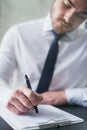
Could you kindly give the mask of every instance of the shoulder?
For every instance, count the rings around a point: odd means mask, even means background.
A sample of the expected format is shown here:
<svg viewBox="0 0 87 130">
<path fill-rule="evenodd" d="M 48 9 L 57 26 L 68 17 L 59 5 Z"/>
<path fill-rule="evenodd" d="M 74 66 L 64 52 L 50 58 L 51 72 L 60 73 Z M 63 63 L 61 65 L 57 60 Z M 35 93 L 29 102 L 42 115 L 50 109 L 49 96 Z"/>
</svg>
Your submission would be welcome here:
<svg viewBox="0 0 87 130">
<path fill-rule="evenodd" d="M 1 41 L 1 45 L 3 43 L 4 44 L 8 44 L 8 45 L 12 42 L 13 42 L 17 34 L 16 31 L 17 33 L 16 28 L 17 27 L 13 26 L 11 28 L 7 30 L 7 31 L 3 37 Z"/>
<path fill-rule="evenodd" d="M 34 31 L 42 27 L 44 20 L 44 18 L 39 18 L 41 19 L 37 19 L 24 22 L 16 25 L 16 29 L 19 31 L 28 31 L 34 29 Z"/>
<path fill-rule="evenodd" d="M 14 25 L 10 28 L 8 30 L 6 33 L 6 34 L 10 34 L 14 33 L 14 34 L 18 32 L 19 30 L 22 31 L 23 29 L 23 31 L 33 28 L 37 28 L 41 26 L 42 26 L 43 23 L 45 18 L 39 18 L 41 19 L 37 19 L 24 22 L 17 24 Z"/>
<path fill-rule="evenodd" d="M 35 33 L 36 31 L 41 29 L 44 21 L 44 18 L 42 18 L 38 19 L 32 20 L 17 24 L 14 25 L 10 28 L 8 30 L 5 34 L 1 42 L 15 40 L 18 39 L 16 38 L 23 34 L 23 36 L 29 33 Z"/>
</svg>

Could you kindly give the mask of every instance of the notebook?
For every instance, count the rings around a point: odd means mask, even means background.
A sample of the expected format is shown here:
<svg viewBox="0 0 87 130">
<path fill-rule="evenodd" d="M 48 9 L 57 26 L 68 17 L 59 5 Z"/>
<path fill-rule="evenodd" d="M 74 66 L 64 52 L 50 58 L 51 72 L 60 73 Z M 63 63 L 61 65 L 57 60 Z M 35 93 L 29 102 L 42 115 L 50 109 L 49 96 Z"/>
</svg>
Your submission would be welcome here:
<svg viewBox="0 0 87 130">
<path fill-rule="evenodd" d="M 18 130 L 27 130 L 38 129 L 42 129 L 56 127 L 68 125 L 72 125 L 71 124 L 83 122 L 84 120 L 76 116 L 62 110 L 53 106 L 49 105 L 38 105 L 39 113 L 35 113 L 35 110 L 31 110 L 28 112 L 24 114 L 20 115 L 16 115 L 9 111 L 6 107 L 2 106 L 0 106 L 0 114 L 1 116 L 13 129 Z"/>
</svg>

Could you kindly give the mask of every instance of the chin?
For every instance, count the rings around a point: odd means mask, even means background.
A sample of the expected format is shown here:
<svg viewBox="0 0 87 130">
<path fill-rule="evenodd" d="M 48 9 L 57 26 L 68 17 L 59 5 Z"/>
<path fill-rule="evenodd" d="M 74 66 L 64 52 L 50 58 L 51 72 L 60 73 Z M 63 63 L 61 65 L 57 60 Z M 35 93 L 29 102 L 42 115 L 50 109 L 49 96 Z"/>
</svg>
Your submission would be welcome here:
<svg viewBox="0 0 87 130">
<path fill-rule="evenodd" d="M 54 32 L 61 34 L 66 33 L 72 30 L 72 29 L 67 28 L 63 27 L 57 27 L 53 29 L 56 31 Z"/>
<path fill-rule="evenodd" d="M 67 31 L 63 29 L 60 29 L 54 28 L 55 32 L 59 34 L 66 33 Z"/>
<path fill-rule="evenodd" d="M 56 33 L 62 33 L 60 34 L 68 32 L 72 30 L 73 29 L 67 26 L 63 26 L 60 22 L 54 22 L 53 27 Z"/>
<path fill-rule="evenodd" d="M 66 32 L 66 29 L 61 26 L 56 25 L 55 27 L 54 25 L 54 31 L 57 33 L 62 33 Z"/>
</svg>

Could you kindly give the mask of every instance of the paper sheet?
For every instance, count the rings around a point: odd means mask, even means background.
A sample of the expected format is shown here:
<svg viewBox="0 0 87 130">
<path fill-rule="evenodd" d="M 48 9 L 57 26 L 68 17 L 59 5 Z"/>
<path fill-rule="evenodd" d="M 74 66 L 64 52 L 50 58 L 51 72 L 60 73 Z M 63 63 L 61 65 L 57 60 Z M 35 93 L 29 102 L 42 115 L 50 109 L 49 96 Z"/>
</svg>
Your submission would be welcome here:
<svg viewBox="0 0 87 130">
<path fill-rule="evenodd" d="M 39 109 L 39 113 L 38 114 L 34 112 L 36 111 L 34 110 L 32 110 L 25 114 L 20 115 L 16 115 L 11 112 L 4 107 L 1 107 L 0 109 L 2 117 L 6 120 L 7 120 L 10 125 L 16 128 L 20 129 L 37 126 L 40 124 L 45 124 L 51 122 L 61 122 L 59 121 L 65 122 L 63 121 L 68 120 L 72 122 L 73 123 L 81 122 L 84 120 L 82 119 L 77 117 L 71 114 L 59 109 L 49 105 L 39 105 L 38 108 Z"/>
</svg>

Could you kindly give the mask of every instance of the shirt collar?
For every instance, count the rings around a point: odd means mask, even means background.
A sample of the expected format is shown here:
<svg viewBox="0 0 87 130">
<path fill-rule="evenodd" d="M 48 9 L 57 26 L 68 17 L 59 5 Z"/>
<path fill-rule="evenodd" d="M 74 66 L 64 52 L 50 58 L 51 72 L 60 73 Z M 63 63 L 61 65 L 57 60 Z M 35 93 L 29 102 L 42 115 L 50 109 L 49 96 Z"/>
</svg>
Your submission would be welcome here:
<svg viewBox="0 0 87 130">
<path fill-rule="evenodd" d="M 51 21 L 50 14 L 48 14 L 44 20 L 43 27 L 43 34 L 47 34 L 46 33 L 53 30 L 52 22 Z"/>
<path fill-rule="evenodd" d="M 76 38 L 77 30 L 77 29 L 74 30 L 66 33 L 66 37 L 67 37 L 72 40 L 74 40 Z"/>
<path fill-rule="evenodd" d="M 50 14 L 48 14 L 44 20 L 43 27 L 43 35 L 45 35 L 52 31 L 53 29 L 52 23 L 51 20 Z M 76 29 L 70 32 L 67 32 L 65 35 L 65 37 L 70 38 L 68 39 L 74 40 L 76 38 L 77 30 L 79 29 Z"/>
</svg>

